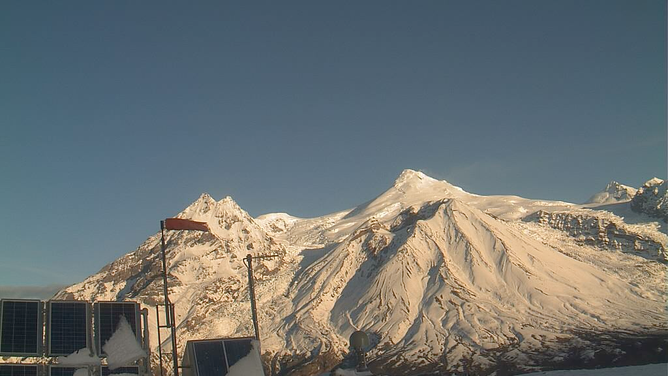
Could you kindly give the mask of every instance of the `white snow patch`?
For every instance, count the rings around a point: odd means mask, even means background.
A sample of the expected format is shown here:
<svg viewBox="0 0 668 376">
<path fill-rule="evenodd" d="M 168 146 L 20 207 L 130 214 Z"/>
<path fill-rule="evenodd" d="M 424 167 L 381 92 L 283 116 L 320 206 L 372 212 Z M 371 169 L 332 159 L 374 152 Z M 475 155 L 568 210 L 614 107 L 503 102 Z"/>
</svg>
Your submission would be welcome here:
<svg viewBox="0 0 668 376">
<path fill-rule="evenodd" d="M 97 357 L 90 353 L 90 351 L 86 348 L 78 350 L 71 354 L 66 356 L 61 356 L 57 358 L 57 362 L 61 365 L 84 366 L 91 365 L 93 366 L 101 364 L 101 360 Z"/>
<path fill-rule="evenodd" d="M 137 341 L 136 337 L 130 325 L 127 321 L 124 316 L 121 316 L 118 326 L 116 330 L 111 337 L 103 346 L 103 350 L 107 355 L 107 362 L 110 369 L 113 370 L 130 364 L 139 359 L 147 357 L 146 353 Z"/>
</svg>

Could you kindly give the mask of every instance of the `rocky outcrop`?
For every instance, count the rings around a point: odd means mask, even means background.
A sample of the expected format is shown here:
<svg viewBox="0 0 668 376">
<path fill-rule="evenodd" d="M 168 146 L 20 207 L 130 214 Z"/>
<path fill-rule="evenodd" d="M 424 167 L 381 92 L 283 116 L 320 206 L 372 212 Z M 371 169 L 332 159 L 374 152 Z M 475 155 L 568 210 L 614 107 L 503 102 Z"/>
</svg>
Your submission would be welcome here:
<svg viewBox="0 0 668 376">
<path fill-rule="evenodd" d="M 668 182 L 657 178 L 653 178 L 645 183 L 637 192 L 631 201 L 631 209 L 636 212 L 643 213 L 655 218 L 659 218 L 668 224 Z"/>
<path fill-rule="evenodd" d="M 636 189 L 619 183 L 615 181 L 611 181 L 604 190 L 593 195 L 586 203 L 596 203 L 600 204 L 627 201 L 632 199 L 636 193 Z"/>
<path fill-rule="evenodd" d="M 620 220 L 616 220 L 612 217 L 604 217 L 586 212 L 551 212 L 540 210 L 524 218 L 524 222 L 535 222 L 559 230 L 564 231 L 574 238 L 579 243 L 617 251 L 632 252 L 647 258 L 663 261 L 667 260 L 666 244 L 659 239 L 635 232 L 627 226 Z"/>
</svg>

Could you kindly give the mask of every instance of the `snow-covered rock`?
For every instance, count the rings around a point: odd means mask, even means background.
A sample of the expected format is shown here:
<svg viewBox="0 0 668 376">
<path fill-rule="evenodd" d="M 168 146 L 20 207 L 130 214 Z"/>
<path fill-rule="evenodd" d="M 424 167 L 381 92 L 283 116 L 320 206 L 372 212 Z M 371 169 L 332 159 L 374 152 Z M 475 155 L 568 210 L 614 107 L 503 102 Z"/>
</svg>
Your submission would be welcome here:
<svg viewBox="0 0 668 376">
<path fill-rule="evenodd" d="M 576 242 L 608 249 L 639 254 L 651 259 L 668 261 L 667 237 L 659 233 L 640 233 L 634 228 L 625 224 L 622 219 L 609 214 L 605 215 L 595 211 L 572 211 L 566 212 L 541 210 L 524 218 L 525 221 L 533 221 L 565 232 L 574 237 Z"/>
<path fill-rule="evenodd" d="M 638 190 L 629 186 L 623 185 L 615 181 L 611 181 L 604 190 L 593 195 L 586 203 L 592 203 L 601 204 L 618 202 L 623 201 L 627 201 L 631 200 Z"/>
<path fill-rule="evenodd" d="M 668 223 L 668 182 L 657 178 L 653 178 L 645 183 L 637 192 L 631 202 L 631 209 L 640 213 L 644 213 L 652 217 L 659 218 Z"/>
</svg>

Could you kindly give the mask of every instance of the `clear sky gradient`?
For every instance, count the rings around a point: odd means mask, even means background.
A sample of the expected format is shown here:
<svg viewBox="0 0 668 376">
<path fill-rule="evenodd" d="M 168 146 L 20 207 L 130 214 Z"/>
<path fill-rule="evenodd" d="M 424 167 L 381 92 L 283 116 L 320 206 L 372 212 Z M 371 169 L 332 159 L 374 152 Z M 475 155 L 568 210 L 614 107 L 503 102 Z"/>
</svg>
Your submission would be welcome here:
<svg viewBox="0 0 668 376">
<path fill-rule="evenodd" d="M 404 168 L 414 168 L 478 194 L 514 194 L 526 197 L 582 202 L 613 180 L 636 187 L 652 177 L 666 178 L 666 2 L 662 0 L 390 1 L 243 1 L 195 2 L 145 1 L 2 1 L 0 9 L 0 285 L 74 284 L 134 248 L 159 229 L 159 220 L 177 213 L 205 191 L 217 199 L 230 195 L 253 216 L 275 211 L 310 218 L 353 207 L 386 190 Z"/>
</svg>

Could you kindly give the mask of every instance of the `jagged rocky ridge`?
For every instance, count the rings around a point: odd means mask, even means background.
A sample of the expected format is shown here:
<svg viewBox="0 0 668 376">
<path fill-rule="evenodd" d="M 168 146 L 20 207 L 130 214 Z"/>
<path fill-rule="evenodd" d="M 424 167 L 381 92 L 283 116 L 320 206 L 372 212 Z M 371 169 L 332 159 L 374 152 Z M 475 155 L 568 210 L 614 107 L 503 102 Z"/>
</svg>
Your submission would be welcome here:
<svg viewBox="0 0 668 376">
<path fill-rule="evenodd" d="M 633 252 L 647 258 L 663 261 L 668 261 L 668 253 L 666 249 L 665 236 L 659 233 L 646 232 L 642 233 L 626 225 L 621 218 L 609 215 L 597 215 L 595 211 L 570 211 L 566 212 L 558 211 L 551 212 L 540 210 L 524 218 L 525 221 L 531 221 L 563 231 L 574 237 L 577 243 L 590 245 L 623 252 Z"/>
<path fill-rule="evenodd" d="M 529 200 L 514 196 L 479 196 L 407 169 L 387 192 L 353 209 L 307 220 L 276 213 L 253 219 L 228 197 L 218 202 L 204 194 L 178 216 L 208 222 L 212 234 L 178 231 L 167 233 L 170 296 L 177 306 L 178 338 L 182 347 L 187 339 L 247 335 L 252 334 L 245 269 L 241 260 L 247 254 L 278 254 L 276 259 L 259 261 L 255 267 L 263 352 L 271 373 L 318 374 L 333 367 L 347 355 L 347 337 L 357 329 L 368 331 L 372 336 L 371 364 L 378 372 L 408 374 L 465 371 L 475 374 L 511 374 L 530 367 L 589 361 L 587 347 L 594 346 L 619 364 L 627 359 L 620 343 L 665 331 L 665 256 L 666 236 L 653 225 L 628 225 L 612 214 L 561 202 Z M 150 306 L 160 302 L 162 287 L 159 236 L 155 234 L 137 249 L 109 265 L 88 279 L 61 292 L 58 297 L 97 300 L 134 299 Z M 153 329 L 151 342 L 158 340 Z"/>
<path fill-rule="evenodd" d="M 625 201 L 627 201 L 633 198 L 637 191 L 635 188 L 623 185 L 615 181 L 613 181 L 608 184 L 604 190 L 593 195 L 586 203 L 600 203 L 598 204 L 607 203 Z"/>
<path fill-rule="evenodd" d="M 657 178 L 653 178 L 645 183 L 636 193 L 631 201 L 631 209 L 639 213 L 643 213 L 653 217 L 662 219 L 664 222 L 668 223 L 668 182 Z"/>
</svg>

